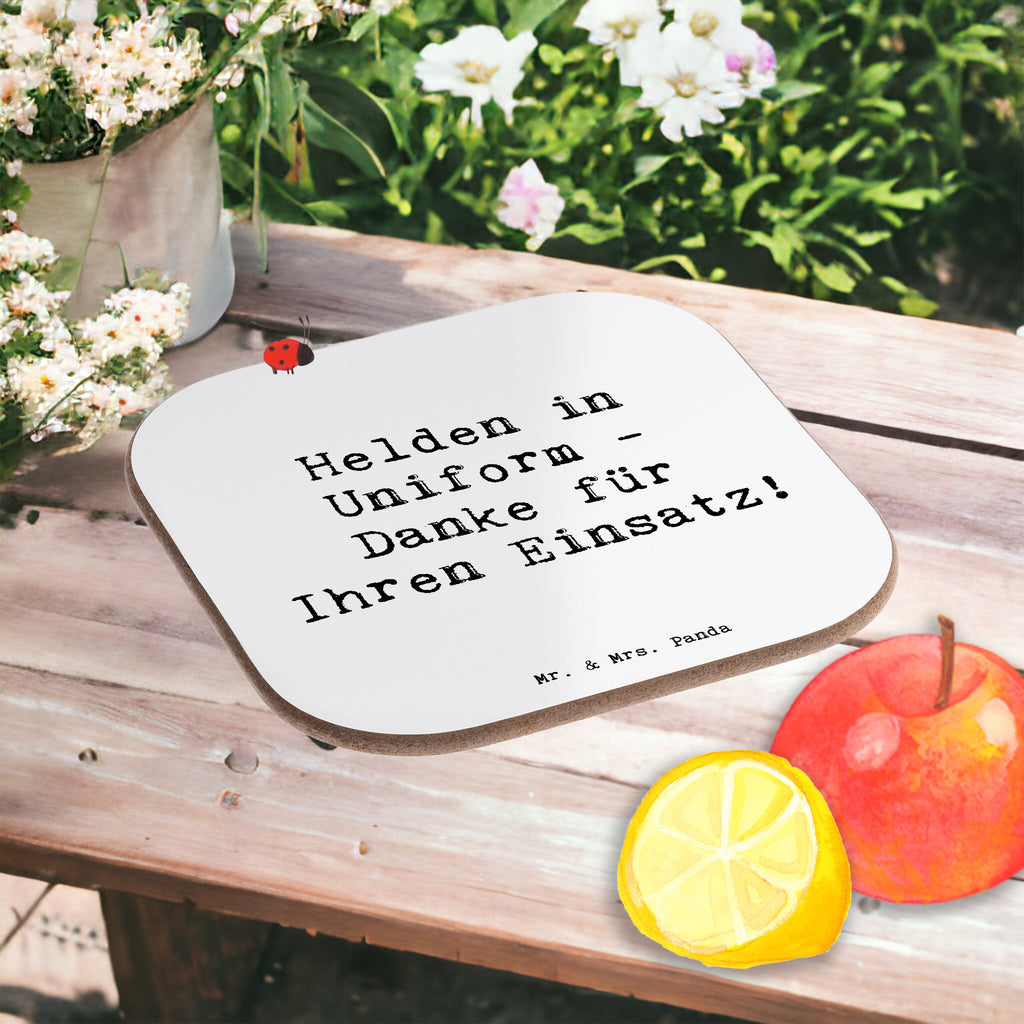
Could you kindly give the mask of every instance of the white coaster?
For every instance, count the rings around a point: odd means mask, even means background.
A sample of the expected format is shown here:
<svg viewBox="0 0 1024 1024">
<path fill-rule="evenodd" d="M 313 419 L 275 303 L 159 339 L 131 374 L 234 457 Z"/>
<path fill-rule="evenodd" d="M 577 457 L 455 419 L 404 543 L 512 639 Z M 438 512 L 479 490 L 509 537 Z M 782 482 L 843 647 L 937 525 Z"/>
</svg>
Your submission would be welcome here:
<svg viewBox="0 0 1024 1024">
<path fill-rule="evenodd" d="M 846 638 L 873 618 L 892 590 L 897 564 L 892 538 L 876 512 L 729 344 L 706 323 L 665 303 L 611 293 L 573 293 L 534 298 L 317 350 L 314 361 L 284 374 L 263 363 L 201 381 L 170 397 L 147 417 L 133 439 L 126 470 L 134 498 L 269 706 L 311 735 L 332 743 L 391 753 L 439 752 L 489 742 L 810 653 Z"/>
</svg>

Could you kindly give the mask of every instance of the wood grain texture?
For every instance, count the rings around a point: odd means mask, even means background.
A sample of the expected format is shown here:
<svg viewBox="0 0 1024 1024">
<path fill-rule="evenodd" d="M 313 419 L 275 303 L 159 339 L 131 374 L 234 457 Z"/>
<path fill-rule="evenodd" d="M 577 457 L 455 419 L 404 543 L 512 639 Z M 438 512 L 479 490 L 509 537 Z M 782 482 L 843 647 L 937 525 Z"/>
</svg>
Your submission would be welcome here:
<svg viewBox="0 0 1024 1024">
<path fill-rule="evenodd" d="M 39 521 L 0 533 L 0 864 L 9 871 L 129 892 L 531 974 L 770 1022 L 897 1021 L 1010 1024 L 1024 998 L 1024 876 L 972 898 L 934 907 L 899 907 L 856 898 L 838 945 L 826 957 L 740 972 L 709 969 L 674 958 L 633 931 L 614 893 L 614 866 L 625 824 L 647 786 L 680 760 L 711 749 L 767 748 L 786 708 L 813 675 L 846 647 L 473 751 L 420 759 L 320 750 L 265 708 L 133 506 L 121 469 L 128 435 L 120 432 L 82 455 L 52 460 L 5 488 L 41 509 Z M 1017 341 L 1002 334 L 703 284 L 635 275 L 519 254 L 448 249 L 313 229 L 274 226 L 269 281 L 253 275 L 245 229 L 236 233 L 241 271 L 230 324 L 168 357 L 178 385 L 259 361 L 265 339 L 251 324 L 291 332 L 299 312 L 310 314 L 321 338 L 359 336 L 522 297 L 583 287 L 633 292 L 677 303 L 716 325 L 791 407 L 974 442 L 1022 448 L 1024 380 Z M 905 632 L 933 632 L 938 611 L 955 618 L 959 637 L 1024 666 L 1024 463 L 1006 458 L 826 425 L 807 430 L 882 514 L 897 541 L 901 572 L 892 598 L 856 643 Z M 260 759 L 251 776 L 229 770 L 224 759 L 241 745 Z"/>
<path fill-rule="evenodd" d="M 158 896 L 191 899 L 204 909 L 241 913 L 376 941 L 584 984 L 774 1021 L 871 1020 L 875 1014 L 945 1022 L 1007 1022 L 1023 992 L 1017 922 L 1024 909 L 1024 885 L 1015 879 L 977 898 L 933 907 L 898 907 L 856 900 L 838 945 L 827 956 L 744 972 L 707 969 L 678 960 L 638 935 L 620 910 L 614 886 L 614 864 L 626 822 L 649 779 L 699 746 L 758 742 L 758 714 L 746 730 L 719 710 L 711 722 L 696 716 L 679 695 L 566 728 L 477 751 L 416 760 L 318 749 L 267 712 L 187 698 L 135 693 L 129 703 L 118 686 L 9 669 L 3 671 L 3 721 L 24 737 L 17 756 L 6 743 L 0 761 L 7 790 L 33 799 L 5 800 L 2 815 L 6 866 L 44 876 L 74 857 L 77 883 L 110 886 L 141 873 Z M 733 710 L 756 688 L 763 715 L 794 683 L 794 672 L 771 670 L 732 688 Z M 244 777 L 226 767 L 224 758 L 243 740 L 260 755 L 257 772 Z M 586 759 L 602 750 L 605 775 Z M 78 760 L 85 746 L 96 752 L 96 761 Z"/>
<path fill-rule="evenodd" d="M 577 290 L 618 291 L 666 301 L 696 314 L 722 333 L 789 407 L 878 424 L 1024 449 L 1024 349 L 1011 333 L 930 321 L 758 291 L 618 270 L 496 249 L 476 251 L 297 225 L 271 225 L 269 276 L 259 273 L 249 228 L 237 228 L 234 237 L 238 276 L 229 316 L 281 332 L 295 333 L 299 313 L 311 317 L 315 339 L 359 337 L 530 296 Z"/>
</svg>

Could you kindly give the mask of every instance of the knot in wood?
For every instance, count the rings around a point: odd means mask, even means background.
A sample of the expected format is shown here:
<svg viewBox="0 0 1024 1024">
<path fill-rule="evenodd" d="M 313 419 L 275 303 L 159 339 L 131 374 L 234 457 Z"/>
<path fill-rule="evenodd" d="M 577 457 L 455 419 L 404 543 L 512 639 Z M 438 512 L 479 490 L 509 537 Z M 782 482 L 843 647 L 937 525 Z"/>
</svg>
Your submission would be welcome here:
<svg viewBox="0 0 1024 1024">
<path fill-rule="evenodd" d="M 232 771 L 242 774 L 253 774 L 259 765 L 258 755 L 249 747 L 239 747 L 230 752 L 225 759 L 225 763 Z"/>
</svg>

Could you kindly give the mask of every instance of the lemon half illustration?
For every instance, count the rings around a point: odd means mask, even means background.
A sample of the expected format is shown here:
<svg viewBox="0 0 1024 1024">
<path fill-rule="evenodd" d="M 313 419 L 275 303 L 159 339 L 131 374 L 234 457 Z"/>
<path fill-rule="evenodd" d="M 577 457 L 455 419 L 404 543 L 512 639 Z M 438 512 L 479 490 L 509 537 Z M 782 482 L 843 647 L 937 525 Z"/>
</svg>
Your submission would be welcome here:
<svg viewBox="0 0 1024 1024">
<path fill-rule="evenodd" d="M 851 902 L 850 865 L 829 807 L 808 777 L 781 757 L 757 751 L 716 752 L 688 760 L 663 776 L 646 794 L 628 827 L 618 869 L 619 895 L 638 930 L 677 954 L 715 966 L 745 967 L 816 955 L 829 949 L 838 936 Z"/>
</svg>

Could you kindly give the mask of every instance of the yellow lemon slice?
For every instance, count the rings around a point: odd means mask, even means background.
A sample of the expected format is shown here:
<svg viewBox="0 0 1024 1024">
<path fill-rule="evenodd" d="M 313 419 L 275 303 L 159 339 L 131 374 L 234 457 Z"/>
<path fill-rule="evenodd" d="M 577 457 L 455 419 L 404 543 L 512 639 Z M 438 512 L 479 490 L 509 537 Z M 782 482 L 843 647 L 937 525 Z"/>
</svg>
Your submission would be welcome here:
<svg viewBox="0 0 1024 1024">
<path fill-rule="evenodd" d="M 628 827 L 618 869 L 618 893 L 638 930 L 676 953 L 709 965 L 744 967 L 815 955 L 827 951 L 837 938 L 851 902 L 850 866 L 836 825 L 824 799 L 807 776 L 783 758 L 758 751 L 715 752 L 689 760 L 666 774 L 647 792 Z"/>
</svg>

